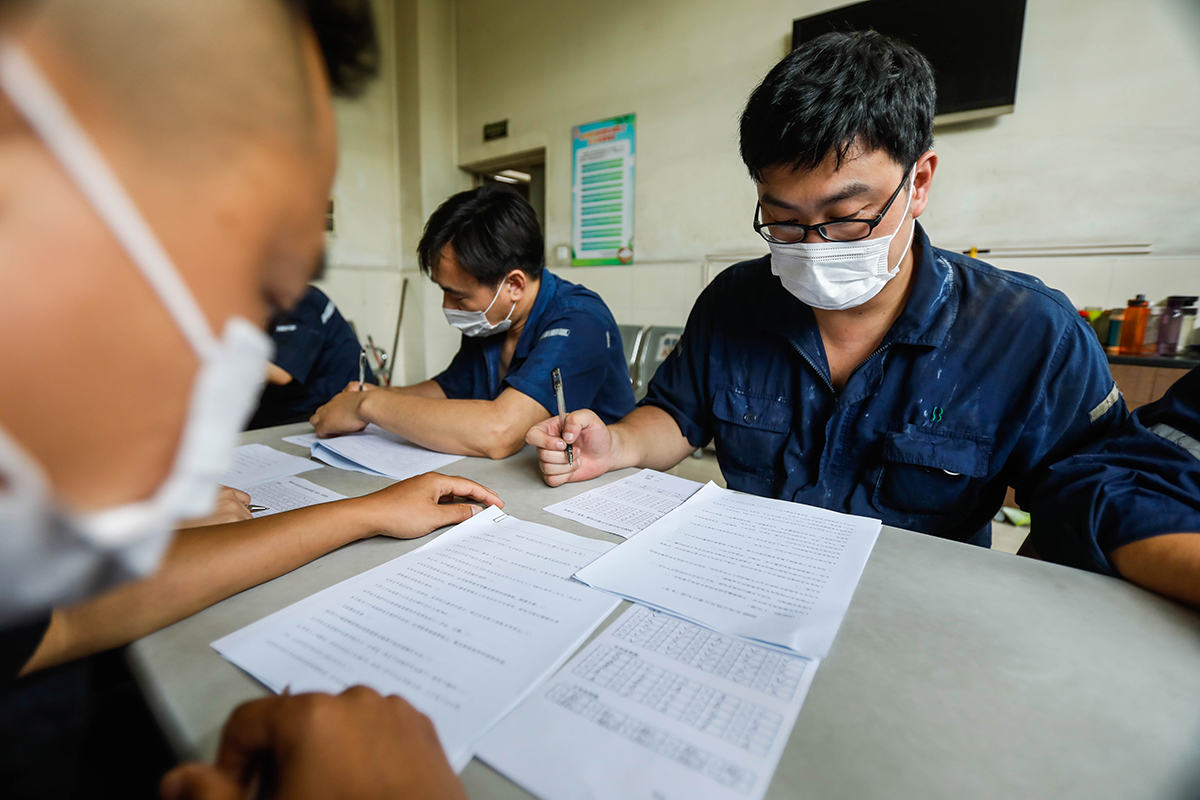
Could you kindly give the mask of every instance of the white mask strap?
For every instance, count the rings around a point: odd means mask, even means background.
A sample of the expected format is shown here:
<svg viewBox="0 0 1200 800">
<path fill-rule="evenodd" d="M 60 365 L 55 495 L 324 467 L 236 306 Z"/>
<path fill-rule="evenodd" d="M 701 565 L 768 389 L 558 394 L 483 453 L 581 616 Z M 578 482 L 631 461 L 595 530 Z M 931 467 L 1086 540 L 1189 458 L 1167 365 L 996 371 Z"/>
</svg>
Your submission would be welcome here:
<svg viewBox="0 0 1200 800">
<path fill-rule="evenodd" d="M 203 359 L 219 348 L 207 320 L 158 239 L 103 157 L 39 68 L 17 43 L 6 37 L 0 37 L 0 87 L 29 124 L 125 250 L 171 314 L 196 353 Z"/>
</svg>

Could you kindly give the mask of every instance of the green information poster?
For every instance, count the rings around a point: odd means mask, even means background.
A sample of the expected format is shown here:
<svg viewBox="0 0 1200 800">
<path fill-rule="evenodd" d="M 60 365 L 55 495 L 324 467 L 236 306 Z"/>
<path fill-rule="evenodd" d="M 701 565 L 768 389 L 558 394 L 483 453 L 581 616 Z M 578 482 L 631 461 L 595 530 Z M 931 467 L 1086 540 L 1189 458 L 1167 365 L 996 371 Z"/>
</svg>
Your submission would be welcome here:
<svg viewBox="0 0 1200 800">
<path fill-rule="evenodd" d="M 633 218 L 635 135 L 635 115 L 630 114 L 573 128 L 573 205 L 572 266 L 632 264 L 633 259 Z"/>
</svg>

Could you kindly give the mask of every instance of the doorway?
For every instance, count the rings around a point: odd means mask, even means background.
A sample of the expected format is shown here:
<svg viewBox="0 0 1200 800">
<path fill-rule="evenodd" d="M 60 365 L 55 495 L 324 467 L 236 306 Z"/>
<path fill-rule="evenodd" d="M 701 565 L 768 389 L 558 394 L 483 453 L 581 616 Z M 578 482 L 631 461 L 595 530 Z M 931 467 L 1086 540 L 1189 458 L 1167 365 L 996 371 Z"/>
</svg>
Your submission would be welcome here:
<svg viewBox="0 0 1200 800">
<path fill-rule="evenodd" d="M 538 150 L 521 153 L 462 167 L 473 175 L 474 186 L 491 185 L 499 186 L 520 195 L 530 204 L 534 211 L 543 234 L 545 236 L 545 152 L 543 148 Z"/>
</svg>

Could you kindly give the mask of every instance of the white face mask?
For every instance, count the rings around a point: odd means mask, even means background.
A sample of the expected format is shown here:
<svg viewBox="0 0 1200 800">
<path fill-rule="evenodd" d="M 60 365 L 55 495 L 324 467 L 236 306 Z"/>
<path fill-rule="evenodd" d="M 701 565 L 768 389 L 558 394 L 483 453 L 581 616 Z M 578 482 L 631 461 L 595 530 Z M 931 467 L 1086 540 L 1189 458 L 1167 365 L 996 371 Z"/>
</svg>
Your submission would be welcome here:
<svg viewBox="0 0 1200 800">
<path fill-rule="evenodd" d="M 169 543 L 172 530 L 179 520 L 208 513 L 214 504 L 218 479 L 230 465 L 232 452 L 260 393 L 272 347 L 270 338 L 245 318 L 230 318 L 220 341 L 214 336 L 206 318 L 163 247 L 98 150 L 39 69 L 16 43 L 0 38 L 0 86 L 124 249 L 164 304 L 196 354 L 199 366 L 181 439 L 169 474 L 152 498 L 82 514 L 56 503 L 44 472 L 7 433 L 0 429 L 0 473 L 7 485 L 0 488 L 0 627 L 64 602 L 76 600 L 155 569 Z"/>
<path fill-rule="evenodd" d="M 471 337 L 486 337 L 508 330 L 511 326 L 511 318 L 515 305 L 515 301 L 506 318 L 497 323 L 490 323 L 487 319 L 486 314 L 499 298 L 500 294 L 507 282 L 506 278 L 501 284 L 489 306 L 483 311 L 464 311 L 442 307 L 448 323 L 462 331 L 464 335 Z"/>
<path fill-rule="evenodd" d="M 787 290 L 807 305 L 826 310 L 843 310 L 860 306 L 876 296 L 899 271 L 900 261 L 889 269 L 889 250 L 892 239 L 903 225 L 911 203 L 914 169 L 900 226 L 888 236 L 849 242 L 783 243 L 770 243 L 772 271 Z M 911 244 L 915 228 L 914 222 L 904 252 Z"/>
</svg>

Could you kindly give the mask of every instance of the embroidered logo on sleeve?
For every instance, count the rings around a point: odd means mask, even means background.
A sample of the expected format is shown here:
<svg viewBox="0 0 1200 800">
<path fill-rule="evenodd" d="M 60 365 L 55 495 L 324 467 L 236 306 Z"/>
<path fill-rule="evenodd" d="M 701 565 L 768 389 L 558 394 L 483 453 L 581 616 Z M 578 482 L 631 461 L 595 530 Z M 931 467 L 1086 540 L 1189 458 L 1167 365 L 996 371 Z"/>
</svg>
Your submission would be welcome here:
<svg viewBox="0 0 1200 800">
<path fill-rule="evenodd" d="M 571 330 L 566 328 L 556 328 L 548 330 L 542 334 L 539 340 L 555 336 L 569 337 Z"/>
<path fill-rule="evenodd" d="M 324 324 L 328 322 L 335 310 L 335 305 L 331 299 L 328 303 L 321 316 L 321 323 Z"/>
<path fill-rule="evenodd" d="M 1120 396 L 1120 391 L 1114 382 L 1112 389 L 1102 402 L 1089 412 L 1090 422 L 1094 423 L 1108 411 L 1117 401 Z"/>
<path fill-rule="evenodd" d="M 1161 423 L 1150 426 L 1149 431 L 1181 447 L 1190 453 L 1194 457 L 1200 460 L 1200 441 L 1171 426 Z"/>
</svg>

